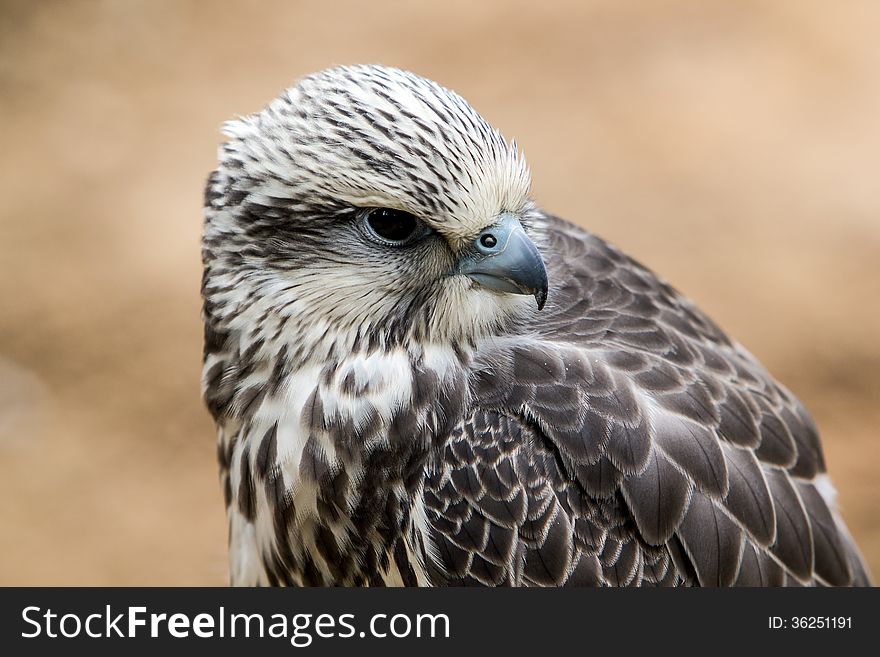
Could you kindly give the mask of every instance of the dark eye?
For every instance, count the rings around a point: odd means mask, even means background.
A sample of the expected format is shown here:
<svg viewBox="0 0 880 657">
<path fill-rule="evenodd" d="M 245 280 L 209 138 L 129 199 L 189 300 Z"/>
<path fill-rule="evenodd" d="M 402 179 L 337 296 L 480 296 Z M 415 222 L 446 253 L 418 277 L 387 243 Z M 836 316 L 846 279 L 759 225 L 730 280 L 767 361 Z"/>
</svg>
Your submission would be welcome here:
<svg viewBox="0 0 880 657">
<path fill-rule="evenodd" d="M 407 243 L 412 239 L 422 233 L 425 229 L 419 220 L 413 215 L 404 211 L 387 208 L 377 208 L 369 211 L 364 217 L 364 224 L 369 232 L 383 242 L 393 245 L 401 245 Z"/>
</svg>

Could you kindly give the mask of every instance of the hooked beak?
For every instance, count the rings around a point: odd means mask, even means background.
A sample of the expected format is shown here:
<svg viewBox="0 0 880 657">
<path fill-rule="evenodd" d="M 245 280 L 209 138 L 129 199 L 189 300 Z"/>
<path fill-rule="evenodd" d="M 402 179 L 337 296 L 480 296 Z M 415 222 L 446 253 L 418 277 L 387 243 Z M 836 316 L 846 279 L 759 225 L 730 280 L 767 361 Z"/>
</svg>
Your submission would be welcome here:
<svg viewBox="0 0 880 657">
<path fill-rule="evenodd" d="M 460 257 L 454 269 L 454 273 L 465 275 L 484 287 L 501 292 L 534 295 L 539 311 L 544 307 L 548 291 L 548 281 L 545 265 L 535 245 L 526 235 L 520 222 L 511 214 L 503 213 L 496 224 L 482 231 Z"/>
</svg>

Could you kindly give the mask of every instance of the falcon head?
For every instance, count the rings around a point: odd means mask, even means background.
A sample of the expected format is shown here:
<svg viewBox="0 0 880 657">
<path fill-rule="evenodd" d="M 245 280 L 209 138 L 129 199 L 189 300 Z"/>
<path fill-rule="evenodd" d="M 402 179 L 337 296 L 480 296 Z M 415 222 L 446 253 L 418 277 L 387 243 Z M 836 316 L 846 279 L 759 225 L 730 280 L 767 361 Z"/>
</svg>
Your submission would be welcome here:
<svg viewBox="0 0 880 657">
<path fill-rule="evenodd" d="M 283 342 L 306 357 L 322 357 L 366 344 L 384 348 L 410 340 L 472 342 L 543 306 L 547 293 L 547 273 L 535 242 L 541 243 L 532 222 L 538 212 L 528 197 L 530 177 L 522 156 L 457 94 L 412 73 L 376 65 L 334 68 L 306 77 L 260 112 L 227 124 L 218 168 L 210 177 L 206 193 L 206 220 L 203 244 L 205 315 L 214 332 L 239 334 L 254 349 Z"/>
</svg>

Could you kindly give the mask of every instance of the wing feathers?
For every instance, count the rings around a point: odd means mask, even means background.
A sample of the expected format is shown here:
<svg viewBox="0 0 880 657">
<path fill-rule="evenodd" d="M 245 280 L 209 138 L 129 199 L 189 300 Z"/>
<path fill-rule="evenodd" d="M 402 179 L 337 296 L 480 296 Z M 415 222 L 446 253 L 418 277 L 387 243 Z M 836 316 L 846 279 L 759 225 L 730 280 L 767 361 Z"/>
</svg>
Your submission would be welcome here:
<svg viewBox="0 0 880 657">
<path fill-rule="evenodd" d="M 574 477 L 584 488 L 588 495 L 598 498 L 605 498 L 614 494 L 618 489 L 623 478 L 623 473 L 614 466 L 608 458 L 603 456 L 594 463 L 580 463 L 569 465 L 569 470 L 574 473 Z M 644 464 L 647 465 L 647 457 Z"/>
<path fill-rule="evenodd" d="M 759 430 L 755 414 L 750 407 L 743 399 L 740 393 L 731 387 L 725 390 L 725 399 L 719 406 L 719 420 L 718 431 L 720 436 L 727 441 L 745 447 L 756 447 L 760 442 L 762 434 Z"/>
<path fill-rule="evenodd" d="M 620 422 L 612 423 L 609 429 L 609 437 L 605 451 L 607 458 L 620 473 L 630 475 L 642 472 L 646 467 L 652 443 L 650 429 L 645 418 L 641 418 L 637 426 L 629 426 Z M 600 462 L 607 459 L 604 457 L 599 459 Z"/>
<path fill-rule="evenodd" d="M 745 587 L 778 587 L 783 585 L 785 581 L 785 574 L 783 568 L 766 553 L 759 548 L 746 542 L 743 552 L 739 573 L 735 585 Z"/>
<path fill-rule="evenodd" d="M 645 471 L 640 474 L 624 479 L 621 490 L 639 529 L 649 544 L 660 545 L 668 540 L 677 527 L 686 509 L 692 489 L 690 481 L 679 472 L 662 453 L 655 449 L 649 455 Z"/>
<path fill-rule="evenodd" d="M 776 539 L 776 517 L 772 497 L 761 468 L 757 460 L 750 451 L 722 444 L 729 472 L 729 491 L 724 503 L 731 515 L 744 525 L 752 539 L 762 547 L 768 547 Z"/>
<path fill-rule="evenodd" d="M 713 430 L 686 418 L 665 413 L 657 413 L 654 419 L 655 434 L 658 447 L 691 478 L 702 491 L 717 499 L 721 499 L 727 494 L 729 487 L 728 471 L 719 442 Z"/>
<path fill-rule="evenodd" d="M 790 431 L 778 416 L 771 412 L 764 412 L 761 418 L 760 429 L 760 444 L 755 453 L 763 462 L 787 468 L 791 467 L 797 459 L 797 449 Z"/>
<path fill-rule="evenodd" d="M 532 583 L 543 586 L 556 586 L 566 581 L 571 564 L 572 546 L 570 541 L 571 529 L 567 516 L 558 506 L 554 504 L 552 513 L 547 516 L 546 522 L 542 524 L 540 537 L 536 535 L 536 541 L 540 540 L 539 549 L 527 550 L 523 576 Z"/>
<path fill-rule="evenodd" d="M 809 518 L 815 549 L 815 573 L 826 582 L 834 586 L 845 586 L 852 582 L 853 576 L 840 532 L 824 500 L 812 482 L 796 481 L 796 488 Z"/>
<path fill-rule="evenodd" d="M 814 547 L 810 524 L 802 503 L 788 476 L 784 471 L 769 469 L 766 473 L 767 480 L 773 499 L 777 522 L 777 535 L 775 543 L 770 547 L 771 552 L 776 556 L 791 574 L 801 581 L 807 582 L 811 579 L 814 560 Z"/>
<path fill-rule="evenodd" d="M 678 534 L 694 566 L 701 586 L 730 586 L 735 582 L 739 572 L 743 549 L 743 536 L 739 527 L 708 497 L 697 492 L 693 497 L 688 510 L 682 521 Z"/>
</svg>

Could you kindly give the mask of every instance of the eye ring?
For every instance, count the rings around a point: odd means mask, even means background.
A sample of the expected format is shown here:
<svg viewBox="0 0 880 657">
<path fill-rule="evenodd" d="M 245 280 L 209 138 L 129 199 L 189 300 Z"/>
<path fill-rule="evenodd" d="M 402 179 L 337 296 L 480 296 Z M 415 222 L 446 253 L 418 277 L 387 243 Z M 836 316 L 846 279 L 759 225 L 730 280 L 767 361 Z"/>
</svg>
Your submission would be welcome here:
<svg viewBox="0 0 880 657">
<path fill-rule="evenodd" d="M 428 230 L 416 216 L 408 212 L 391 208 L 374 208 L 367 211 L 363 216 L 362 223 L 369 236 L 380 243 L 392 246 L 403 246 L 426 234 Z"/>
<path fill-rule="evenodd" d="M 479 241 L 482 246 L 488 250 L 493 249 L 497 244 L 497 238 L 490 233 L 486 233 L 481 236 Z"/>
</svg>

